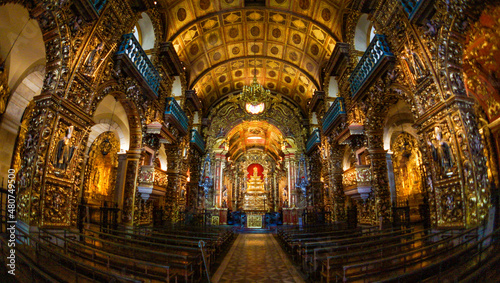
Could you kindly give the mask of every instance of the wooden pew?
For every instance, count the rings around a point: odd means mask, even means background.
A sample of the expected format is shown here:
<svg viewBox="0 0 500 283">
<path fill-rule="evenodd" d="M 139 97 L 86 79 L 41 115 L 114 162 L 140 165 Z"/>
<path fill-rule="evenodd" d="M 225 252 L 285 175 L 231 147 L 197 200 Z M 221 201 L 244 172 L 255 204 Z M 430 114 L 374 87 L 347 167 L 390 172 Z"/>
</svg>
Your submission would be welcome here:
<svg viewBox="0 0 500 283">
<path fill-rule="evenodd" d="M 303 243 L 299 252 L 299 258 L 301 258 L 302 262 L 303 269 L 307 271 L 307 265 L 308 261 L 312 258 L 310 254 L 313 254 L 315 249 L 322 248 L 327 249 L 331 247 L 345 246 L 360 243 L 364 243 L 372 241 L 383 240 L 387 242 L 392 241 L 398 241 L 400 237 L 406 237 L 413 232 L 413 228 L 406 229 L 398 230 L 388 229 L 384 230 L 380 230 L 379 233 L 371 232 L 368 234 L 364 234 L 356 235 L 353 237 L 347 237 L 326 241 L 309 242 Z"/>
<path fill-rule="evenodd" d="M 191 269 L 197 272 L 195 275 L 202 276 L 202 256 L 199 248 L 188 246 L 182 246 L 169 244 L 165 244 L 133 238 L 122 237 L 117 235 L 90 230 L 85 230 L 87 234 L 79 234 L 80 237 L 86 240 L 90 240 L 94 242 L 98 241 L 104 244 L 113 245 L 121 247 L 133 247 L 145 249 L 148 251 L 151 250 L 151 252 L 147 252 L 147 254 L 154 253 L 161 250 L 163 255 L 172 255 L 171 268 L 174 269 L 175 265 L 172 265 L 177 260 L 185 261 L 185 263 L 182 267 L 182 273 L 189 276 Z M 206 255 L 208 264 L 210 264 L 210 254 Z M 193 264 L 193 268 L 188 268 L 186 267 Z M 182 262 L 178 264 L 182 264 Z"/>
<path fill-rule="evenodd" d="M 81 243 L 75 240 L 65 239 L 62 236 L 40 229 L 39 233 L 47 237 L 39 237 L 40 245 L 48 248 L 55 249 L 66 256 L 72 255 L 72 257 L 77 257 L 79 262 L 83 262 L 88 264 L 92 263 L 97 268 L 111 272 L 121 273 L 124 272 L 129 276 L 133 276 L 150 280 L 157 280 L 169 282 L 172 278 L 176 280 L 176 273 L 172 272 L 169 264 L 160 264 L 145 260 L 141 260 L 105 251 L 100 247 L 94 247 L 90 246 L 86 243 Z"/>
<path fill-rule="evenodd" d="M 94 281 L 109 282 L 113 281 L 118 282 L 141 282 L 140 280 L 125 276 L 109 269 L 104 269 L 94 262 L 87 262 L 75 259 L 67 254 L 62 247 L 57 245 L 46 239 L 41 239 L 33 237 L 18 229 L 17 232 L 18 245 L 16 247 L 19 252 L 24 255 L 31 254 L 29 257 L 39 271 L 40 274 L 44 273 L 44 278 L 49 278 L 54 279 L 58 282 L 76 282 L 79 278 L 85 280 Z M 171 277 L 160 277 L 156 276 L 151 278 L 160 279 L 169 282 Z M 159 267 L 168 270 L 168 266 L 156 265 Z M 49 241 L 46 243 L 41 243 L 45 241 Z"/>
<path fill-rule="evenodd" d="M 373 260 L 347 264 L 342 266 L 342 277 L 344 282 L 361 281 L 371 281 L 380 279 L 380 277 L 386 277 L 395 274 L 410 272 L 416 270 L 434 262 L 441 260 L 449 254 L 473 244 L 477 239 L 477 228 L 468 229 L 464 232 L 446 239 L 405 253 L 401 253 L 394 255 Z"/>
<path fill-rule="evenodd" d="M 419 269 L 394 276 L 383 278 L 380 282 L 418 282 L 422 281 L 435 282 L 441 282 L 445 281 L 452 282 L 495 282 L 500 278 L 498 268 L 500 261 L 500 245 L 496 242 L 492 242 L 500 236 L 500 229 L 498 229 L 465 249 L 460 249 L 438 261 Z"/>
<path fill-rule="evenodd" d="M 335 247 L 326 249 L 315 249 L 314 262 L 316 268 L 319 261 L 322 261 L 322 267 L 320 275 L 328 282 L 332 276 L 340 274 L 339 269 L 346 264 L 380 258 L 404 252 L 419 248 L 429 242 L 435 241 L 443 236 L 450 237 L 445 234 L 450 230 L 446 230 L 430 235 L 426 235 L 427 230 L 419 230 L 421 231 L 414 232 L 411 240 L 407 240 L 392 244 L 391 242 L 375 241 L 344 246 Z"/>
<path fill-rule="evenodd" d="M 169 245 L 172 249 L 175 247 L 188 247 L 197 250 L 197 254 L 202 254 L 198 246 L 199 241 L 182 239 L 171 238 L 164 236 L 157 235 L 151 236 L 142 235 L 129 233 L 125 231 L 109 230 L 111 234 L 107 233 L 100 234 L 100 237 L 107 237 L 115 239 L 119 239 L 122 241 L 128 241 L 128 239 L 132 239 L 140 241 L 161 244 Z M 208 262 L 215 262 L 215 254 L 214 252 L 215 248 L 212 242 L 208 240 L 206 248 L 206 255 L 209 260 Z M 84 229 L 85 233 L 97 233 L 94 230 Z M 200 259 L 197 263 L 197 265 L 201 265 L 201 255 Z"/>
</svg>

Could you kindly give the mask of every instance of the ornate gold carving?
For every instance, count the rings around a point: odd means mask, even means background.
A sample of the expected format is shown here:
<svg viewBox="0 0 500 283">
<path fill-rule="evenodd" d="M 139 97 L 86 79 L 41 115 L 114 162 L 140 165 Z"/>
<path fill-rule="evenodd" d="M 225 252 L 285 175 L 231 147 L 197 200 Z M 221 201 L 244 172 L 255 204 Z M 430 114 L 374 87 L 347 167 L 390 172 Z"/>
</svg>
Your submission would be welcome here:
<svg viewBox="0 0 500 283">
<path fill-rule="evenodd" d="M 6 109 L 8 100 L 10 95 L 10 92 L 8 84 L 8 76 L 6 71 L 2 69 L 1 71 L 0 69 L 0 116 L 1 118 Z M 3 62 L 3 59 L 0 55 L 0 62 L 4 63 Z"/>
<path fill-rule="evenodd" d="M 412 198 L 421 198 L 422 188 L 421 156 L 416 139 L 407 133 L 400 133 L 390 147 L 394 153 L 392 157 L 394 172 L 394 176 L 396 184 L 396 194 L 398 200 L 404 200 Z"/>
<path fill-rule="evenodd" d="M 118 162 L 119 142 L 113 132 L 104 132 L 98 136 L 91 146 L 89 153 L 89 158 L 87 162 L 84 190 L 87 202 L 96 202 L 100 204 L 104 200 L 109 201 L 113 200 Z M 108 144 L 110 148 L 105 155 L 101 150 L 104 144 Z"/>
</svg>

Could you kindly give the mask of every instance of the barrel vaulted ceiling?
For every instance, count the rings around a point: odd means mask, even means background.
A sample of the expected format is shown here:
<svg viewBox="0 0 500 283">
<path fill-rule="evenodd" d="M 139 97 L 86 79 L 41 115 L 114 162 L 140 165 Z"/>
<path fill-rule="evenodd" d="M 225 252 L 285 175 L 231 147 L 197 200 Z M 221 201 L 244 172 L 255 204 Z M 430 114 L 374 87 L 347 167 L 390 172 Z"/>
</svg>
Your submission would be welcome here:
<svg viewBox="0 0 500 283">
<path fill-rule="evenodd" d="M 247 6 L 243 0 L 183 0 L 179 1 L 166 1 L 168 17 L 168 41 L 172 42 L 180 58 L 189 70 L 190 75 L 188 80 L 189 88 L 195 89 L 207 108 L 225 95 L 240 92 L 244 85 L 249 85 L 256 71 L 259 83 L 274 93 L 279 93 L 287 96 L 304 109 L 315 90 L 320 89 L 321 68 L 330 55 L 341 35 L 340 31 L 342 10 L 349 1 L 339 0 L 324 0 L 320 1 L 306 0 L 295 1 L 291 0 L 266 0 L 266 6 Z"/>
<path fill-rule="evenodd" d="M 278 160 L 281 154 L 281 147 L 283 143 L 283 135 L 277 128 L 268 122 L 260 121 L 246 121 L 233 128 L 228 134 L 227 138 L 229 145 L 228 152 L 230 157 L 234 160 L 236 160 L 248 150 L 259 150 L 272 156 L 276 160 Z"/>
</svg>

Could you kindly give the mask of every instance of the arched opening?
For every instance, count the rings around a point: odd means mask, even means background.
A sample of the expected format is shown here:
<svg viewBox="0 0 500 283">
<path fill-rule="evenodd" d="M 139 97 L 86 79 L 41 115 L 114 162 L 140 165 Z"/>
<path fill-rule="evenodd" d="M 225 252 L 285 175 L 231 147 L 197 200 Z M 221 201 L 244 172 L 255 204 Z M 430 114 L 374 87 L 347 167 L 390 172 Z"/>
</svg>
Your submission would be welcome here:
<svg viewBox="0 0 500 283">
<path fill-rule="evenodd" d="M 109 203 L 113 202 L 115 194 L 115 186 L 117 174 L 118 162 L 119 141 L 114 132 L 108 131 L 100 134 L 92 143 L 88 156 L 89 156 L 85 172 L 83 199 L 84 203 L 91 205 L 103 206 L 105 202 Z"/>
<path fill-rule="evenodd" d="M 16 4 L 7 4 L 0 7 L 0 17 L 2 20 L 0 23 L 0 38 L 3 38 L 0 42 L 0 56 L 3 60 L 0 63 L 8 75 L 8 84 L 10 89 L 16 89 L 19 84 L 27 75 L 27 71 L 32 69 L 35 65 L 45 65 L 45 47 L 41 30 L 36 20 L 30 18 L 28 11 L 20 5 Z"/>
<path fill-rule="evenodd" d="M 355 31 L 354 46 L 356 51 L 364 52 L 367 48 L 369 45 L 375 34 L 375 30 L 373 25 L 369 19 L 367 14 L 363 14 L 358 21 Z"/>
<path fill-rule="evenodd" d="M 29 121 L 34 105 L 33 97 L 40 94 L 43 84 L 43 78 L 45 75 L 45 66 L 39 65 L 31 70 L 12 93 L 0 122 L 0 134 L 3 138 L 2 147 L 0 150 L 0 170 L 5 173 L 10 168 L 19 169 L 20 163 L 20 151 L 25 140 Z"/>
<path fill-rule="evenodd" d="M 418 143 L 415 137 L 405 132 L 394 134 L 392 143 L 391 144 L 391 150 L 394 152 L 392 158 L 395 185 L 396 199 L 398 206 L 409 206 L 410 210 L 410 221 L 414 222 L 421 221 L 420 207 L 424 204 L 425 189 L 422 168 L 422 155 L 418 147 Z"/>
<path fill-rule="evenodd" d="M 151 58 L 152 50 L 155 46 L 155 39 L 156 41 L 155 35 L 154 28 L 151 20 L 147 13 L 142 13 L 139 19 L 133 29 L 132 32 L 150 59 Z"/>
<path fill-rule="evenodd" d="M 29 120 L 34 104 L 30 104 L 34 96 L 40 94 L 45 74 L 45 48 L 41 30 L 36 20 L 30 19 L 28 11 L 20 5 L 14 4 L 7 4 L 0 7 L 0 38 L 3 38 L 0 42 L 0 134 L 2 138 L 2 147 L 0 151 L 0 172 L 7 172 L 9 168 L 19 169 L 20 163 L 20 151 L 24 142 Z"/>
<path fill-rule="evenodd" d="M 101 134 L 108 131 L 112 131 L 115 134 L 119 141 L 119 152 L 126 152 L 130 146 L 130 128 L 127 113 L 123 105 L 119 102 L 111 95 L 107 95 L 100 103 L 97 108 L 93 117 L 93 121 L 96 123 L 91 129 L 87 146 L 89 148 L 96 138 Z"/>
</svg>

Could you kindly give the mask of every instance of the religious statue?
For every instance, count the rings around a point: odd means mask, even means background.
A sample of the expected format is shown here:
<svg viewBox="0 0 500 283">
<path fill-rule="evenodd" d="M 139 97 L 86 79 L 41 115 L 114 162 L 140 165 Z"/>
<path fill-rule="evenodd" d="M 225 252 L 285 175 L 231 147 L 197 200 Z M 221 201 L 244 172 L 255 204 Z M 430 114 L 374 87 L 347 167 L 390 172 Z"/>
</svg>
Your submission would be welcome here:
<svg viewBox="0 0 500 283">
<path fill-rule="evenodd" d="M 73 126 L 69 126 L 67 130 L 66 129 L 66 134 L 57 144 L 54 156 L 53 157 L 52 163 L 55 168 L 60 169 L 65 171 L 67 168 L 73 156 L 76 147 L 70 145 L 72 133 L 74 128 Z"/>
<path fill-rule="evenodd" d="M 415 78 L 416 81 L 418 81 L 424 77 L 425 77 L 425 66 L 420 57 L 416 52 L 412 50 L 408 47 L 405 48 L 405 54 L 401 57 L 403 58 L 410 72 Z"/>
<path fill-rule="evenodd" d="M 453 166 L 453 161 L 452 156 L 451 149 L 447 142 L 442 139 L 442 131 L 437 125 L 434 129 L 435 133 L 435 137 L 437 141 L 437 146 L 429 142 L 432 150 L 432 156 L 435 162 L 437 162 L 440 166 L 440 173 L 446 175 L 450 175 L 452 174 L 451 170 Z"/>
<path fill-rule="evenodd" d="M 250 177 L 246 183 L 247 188 L 244 195 L 243 204 L 243 210 L 248 211 L 265 211 L 266 193 L 264 186 L 264 182 L 261 177 L 258 173 L 258 168 L 253 166 L 253 173 Z"/>
<path fill-rule="evenodd" d="M 102 51 L 104 46 L 104 42 L 102 42 L 97 45 L 97 47 L 90 51 L 85 60 L 84 65 L 84 73 L 89 76 L 92 76 L 96 67 L 96 66 L 100 60 L 100 54 Z"/>
</svg>

